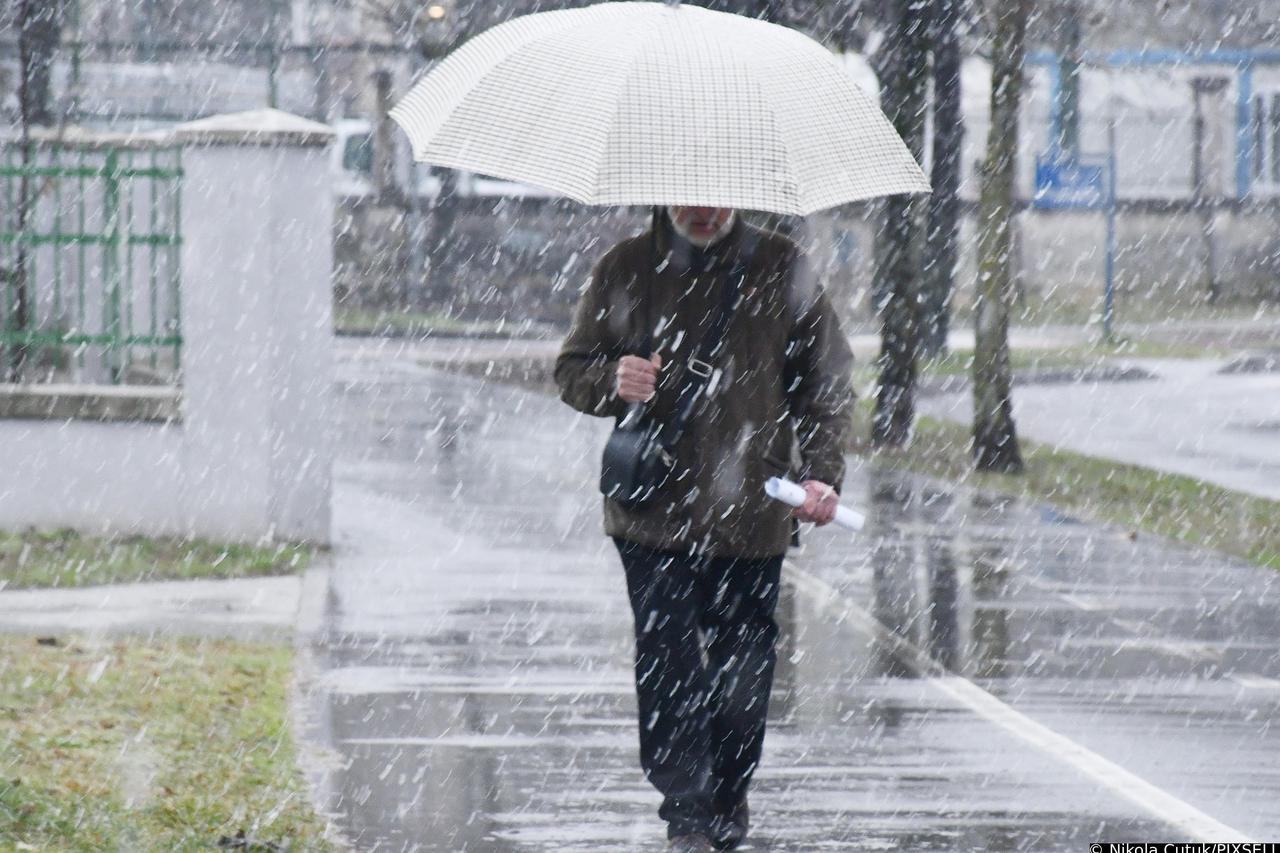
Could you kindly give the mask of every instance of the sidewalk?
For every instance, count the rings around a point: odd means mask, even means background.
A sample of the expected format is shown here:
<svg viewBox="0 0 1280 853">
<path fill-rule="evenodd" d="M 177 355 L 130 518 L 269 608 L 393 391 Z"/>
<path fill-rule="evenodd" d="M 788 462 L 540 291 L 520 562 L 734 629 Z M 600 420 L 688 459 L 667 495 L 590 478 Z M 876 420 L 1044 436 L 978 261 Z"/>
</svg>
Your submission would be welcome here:
<svg viewBox="0 0 1280 853">
<path fill-rule="evenodd" d="M 370 359 L 401 358 L 424 362 L 482 362 L 496 359 L 553 360 L 559 348 L 559 340 L 436 337 L 419 340 L 400 338 L 335 338 L 340 358 Z M 1193 342 L 1230 348 L 1280 346 L 1280 323 L 1269 320 L 1218 321 L 1214 320 L 1158 323 L 1117 324 L 1118 336 L 1136 336 L 1172 342 Z M 1077 325 L 1017 326 L 1010 329 L 1010 346 L 1016 350 L 1037 350 L 1070 348 L 1096 342 L 1100 334 L 1098 327 Z M 849 341 L 858 360 L 873 359 L 880 349 L 880 336 L 874 329 L 860 328 L 850 330 Z M 971 350 L 975 344 L 972 328 L 958 327 L 949 332 L 948 341 L 951 351 Z"/>
<path fill-rule="evenodd" d="M 404 358 L 426 363 L 470 363 L 496 360 L 549 361 L 554 359 L 559 350 L 560 340 L 498 339 L 460 339 L 443 337 L 414 340 L 395 338 L 364 338 L 336 339 L 340 356 L 349 359 L 376 360 L 387 358 Z M 1011 344 L 1018 349 L 1054 349 L 1081 345 L 1093 340 L 1094 332 L 1080 327 L 1045 327 L 1041 328 L 1011 330 Z M 859 361 L 874 358 L 880 349 L 880 336 L 873 333 L 857 333 L 849 336 L 851 348 Z M 951 349 L 971 349 L 973 345 L 972 330 L 957 330 L 948 335 Z"/>
<path fill-rule="evenodd" d="M 0 632 L 17 633 L 104 635 L 160 633 L 199 636 L 229 636 L 244 640 L 276 640 L 291 637 L 298 617 L 303 578 L 296 576 L 222 580 L 171 581 L 60 589 L 0 590 Z"/>
<path fill-rule="evenodd" d="M 755 850 L 1080 849 L 1092 840 L 1273 838 L 1280 834 L 1273 767 L 1280 756 L 1280 731 L 1270 724 L 1280 708 L 1280 578 L 1251 566 L 1072 521 L 1043 508 L 1010 504 L 861 466 L 855 462 L 845 493 L 871 517 L 863 535 L 816 531 L 789 570 L 779 616 L 784 635 L 765 757 L 752 801 Z M 599 501 L 592 482 L 607 423 L 576 415 L 549 396 L 448 376 L 386 355 L 343 362 L 343 456 L 336 472 L 335 561 L 321 629 L 311 646 L 310 738 L 340 757 L 319 780 L 320 796 L 359 850 L 662 850 L 656 798 L 637 769 L 629 615 L 617 557 L 599 531 Z"/>
</svg>

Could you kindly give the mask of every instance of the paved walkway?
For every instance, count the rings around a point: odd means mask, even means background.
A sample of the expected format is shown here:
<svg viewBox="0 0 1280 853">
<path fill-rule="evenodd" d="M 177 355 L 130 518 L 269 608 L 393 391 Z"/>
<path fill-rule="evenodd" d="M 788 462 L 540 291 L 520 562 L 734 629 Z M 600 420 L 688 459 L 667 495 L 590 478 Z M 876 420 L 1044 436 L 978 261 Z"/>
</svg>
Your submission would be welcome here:
<svg viewBox="0 0 1280 853">
<path fill-rule="evenodd" d="M 80 588 L 0 591 L 0 631 L 51 634 L 72 631 L 81 635 L 157 633 L 235 637 L 241 639 L 277 639 L 293 636 L 304 580 L 296 576 L 263 578 L 136 583 Z"/>
<path fill-rule="evenodd" d="M 391 357 L 430 362 L 483 362 L 495 359 L 544 360 L 554 358 L 559 348 L 559 340 L 432 337 L 422 340 L 401 338 L 338 337 L 337 346 L 342 359 L 379 359 Z M 1196 343 L 1229 349 L 1280 346 L 1280 323 L 1270 318 L 1258 320 L 1235 320 L 1181 321 L 1117 325 L 1117 335 L 1173 343 Z M 1010 346 L 1019 351 L 1068 348 L 1096 342 L 1100 333 L 1097 327 L 1077 325 L 1017 326 L 1010 329 Z M 874 329 L 850 329 L 850 344 L 859 359 L 873 358 L 880 350 L 880 336 Z M 947 338 L 952 351 L 972 350 L 975 336 L 970 327 L 953 329 Z"/>
<path fill-rule="evenodd" d="M 486 362 L 492 360 L 551 361 L 559 351 L 560 340 L 430 338 L 423 340 L 384 338 L 340 338 L 337 348 L 344 359 L 376 360 L 389 357 L 407 358 L 430 363 Z M 1081 327 L 1048 327 L 1011 330 L 1011 344 L 1019 349 L 1029 350 L 1066 348 L 1087 343 L 1096 336 L 1093 332 Z M 879 334 L 859 333 L 851 335 L 849 339 L 856 358 L 863 360 L 874 358 L 880 348 Z M 962 329 L 952 333 L 949 337 L 951 349 L 971 349 L 973 345 L 973 332 Z"/>
<path fill-rule="evenodd" d="M 863 535 L 816 531 L 792 566 L 779 614 L 784 639 L 765 757 L 752 802 L 757 850 L 1081 850 L 1091 841 L 1277 838 L 1280 689 L 1280 576 L 1239 563 L 1073 522 L 1045 509 L 1005 503 L 858 466 L 846 482 L 846 494 L 871 517 Z M 383 355 L 343 363 L 343 455 L 337 471 L 335 564 L 313 643 L 308 737 L 336 754 L 320 781 L 322 797 L 358 850 L 662 850 L 656 796 L 637 771 L 629 620 L 620 568 L 599 529 L 599 505 L 592 486 L 606 423 L 575 415 L 550 397 L 442 374 Z"/>
</svg>

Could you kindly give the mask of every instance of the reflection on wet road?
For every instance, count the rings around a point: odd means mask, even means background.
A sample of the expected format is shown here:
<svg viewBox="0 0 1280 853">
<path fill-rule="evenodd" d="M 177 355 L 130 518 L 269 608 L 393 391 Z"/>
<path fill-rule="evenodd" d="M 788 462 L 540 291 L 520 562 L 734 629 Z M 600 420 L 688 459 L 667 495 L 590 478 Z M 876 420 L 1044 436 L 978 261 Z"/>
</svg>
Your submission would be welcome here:
<svg viewBox="0 0 1280 853">
<path fill-rule="evenodd" d="M 1080 850 L 1093 840 L 1168 840 L 1192 836 L 1167 818 L 1182 803 L 1208 825 L 1262 839 L 1279 839 L 1280 735 L 1270 725 L 1280 707 L 1280 585 L 1264 570 L 1070 521 L 1043 509 L 999 502 L 854 464 L 845 495 L 870 512 L 868 530 L 856 536 L 825 530 L 810 535 L 779 609 L 784 635 L 764 760 L 752 798 L 754 850 Z M 358 850 L 662 850 L 656 796 L 638 771 L 629 616 L 617 555 L 601 533 L 594 478 L 607 423 L 576 415 L 551 397 L 445 375 L 388 359 L 368 359 L 342 366 L 343 440 L 335 507 L 338 534 L 326 632 L 314 649 L 321 669 L 314 707 L 320 737 L 344 757 L 325 783 L 329 803 Z M 1072 739 L 1105 769 L 1071 763 L 947 688 L 948 678 L 918 677 L 916 652 L 957 675 L 1001 713 Z M 1125 794 L 1125 777 L 1102 784 L 1108 762 L 1118 765 L 1168 798 Z"/>
</svg>

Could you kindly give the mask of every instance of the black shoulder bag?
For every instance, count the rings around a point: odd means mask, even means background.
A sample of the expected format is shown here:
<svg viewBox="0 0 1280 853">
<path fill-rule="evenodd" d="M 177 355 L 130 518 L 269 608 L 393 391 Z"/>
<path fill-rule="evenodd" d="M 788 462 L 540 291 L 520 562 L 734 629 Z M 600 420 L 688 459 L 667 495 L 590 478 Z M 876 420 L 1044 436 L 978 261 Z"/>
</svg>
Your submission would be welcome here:
<svg viewBox="0 0 1280 853">
<path fill-rule="evenodd" d="M 640 509 L 654 504 L 661 496 L 664 487 L 673 473 L 675 447 L 687 426 L 698 401 L 713 373 L 711 362 L 720 348 L 737 305 L 741 282 L 745 279 L 752 251 L 740 251 L 736 263 L 724 283 L 720 308 L 706 336 L 702 339 L 696 356 L 687 363 L 690 379 L 681 390 L 672 419 L 664 423 L 653 417 L 645 403 L 633 403 L 625 416 L 619 420 L 607 443 L 603 454 L 600 487 L 602 493 L 627 509 Z M 647 330 L 651 345 L 652 327 Z"/>
</svg>

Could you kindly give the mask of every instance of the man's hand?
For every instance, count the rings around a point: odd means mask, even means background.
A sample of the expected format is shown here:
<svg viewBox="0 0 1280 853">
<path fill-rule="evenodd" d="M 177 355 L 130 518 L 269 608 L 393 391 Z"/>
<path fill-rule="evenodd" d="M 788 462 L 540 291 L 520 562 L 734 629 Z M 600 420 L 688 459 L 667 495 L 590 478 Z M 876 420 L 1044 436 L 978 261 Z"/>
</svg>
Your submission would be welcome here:
<svg viewBox="0 0 1280 853">
<path fill-rule="evenodd" d="M 816 480 L 807 480 L 800 484 L 806 492 L 806 498 L 803 505 L 795 509 L 793 514 L 801 521 L 814 523 L 819 526 L 826 525 L 834 519 L 839 502 L 839 497 L 834 488 L 829 485 Z"/>
<path fill-rule="evenodd" d="M 654 353 L 649 360 L 636 356 L 624 356 L 619 360 L 616 372 L 616 392 L 619 397 L 629 403 L 648 402 L 654 396 L 659 372 L 662 363 L 660 355 Z"/>
</svg>

